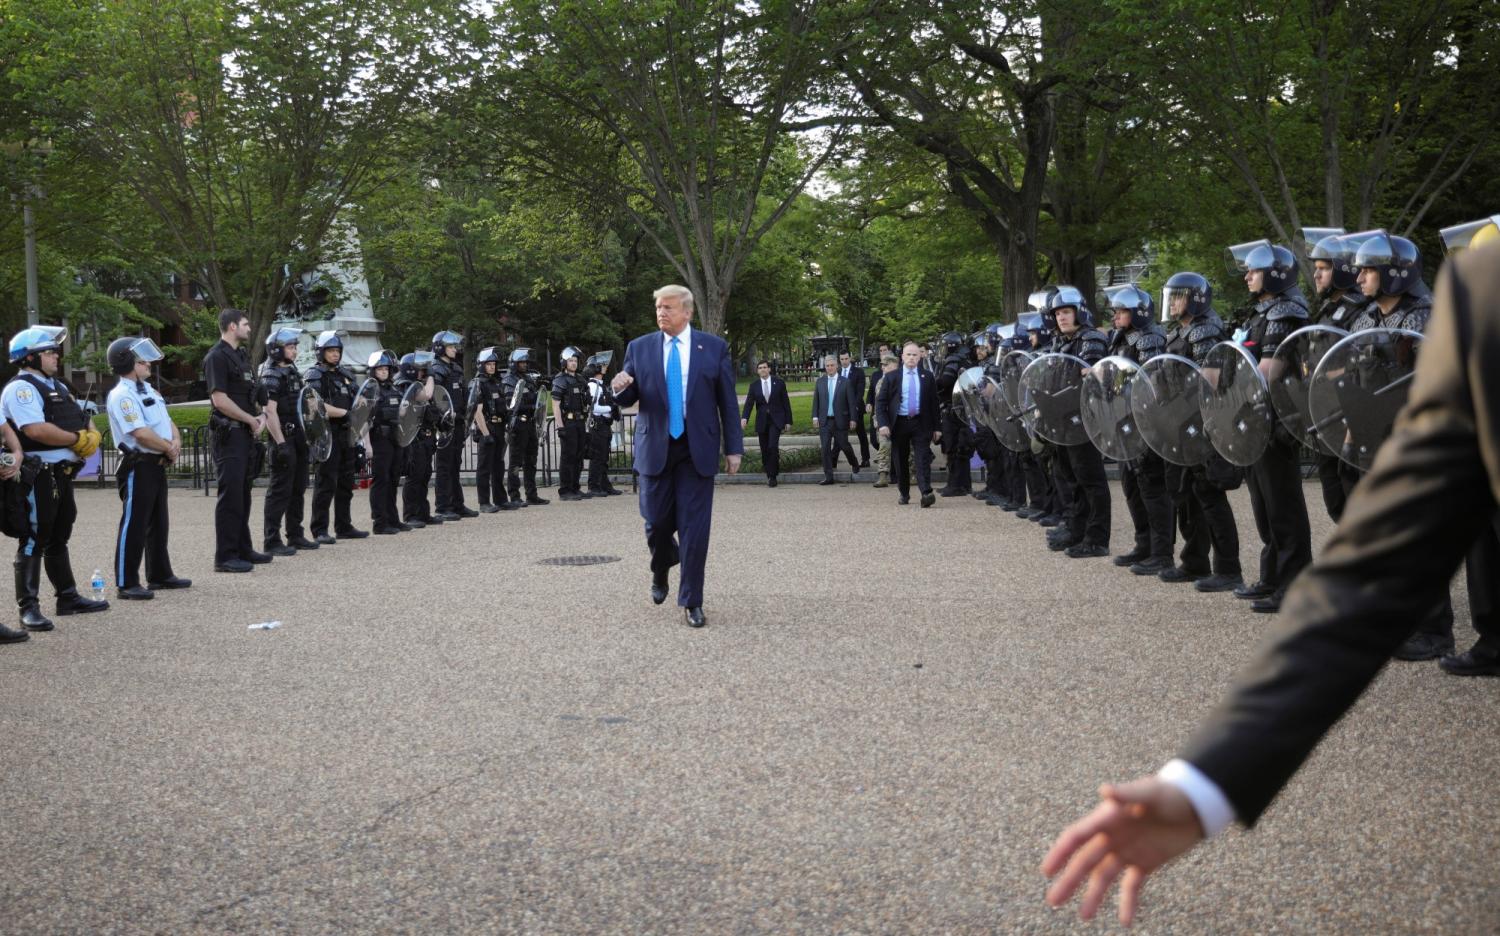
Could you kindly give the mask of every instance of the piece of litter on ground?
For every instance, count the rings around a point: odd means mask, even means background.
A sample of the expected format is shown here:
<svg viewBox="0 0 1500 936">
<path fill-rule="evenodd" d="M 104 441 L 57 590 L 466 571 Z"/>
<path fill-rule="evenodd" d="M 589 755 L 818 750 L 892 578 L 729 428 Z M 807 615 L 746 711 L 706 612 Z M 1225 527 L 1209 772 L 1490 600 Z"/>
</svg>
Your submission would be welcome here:
<svg viewBox="0 0 1500 936">
<path fill-rule="evenodd" d="M 248 629 L 253 630 L 269 630 L 278 628 L 283 624 L 279 620 L 275 620 L 249 625 Z"/>
</svg>

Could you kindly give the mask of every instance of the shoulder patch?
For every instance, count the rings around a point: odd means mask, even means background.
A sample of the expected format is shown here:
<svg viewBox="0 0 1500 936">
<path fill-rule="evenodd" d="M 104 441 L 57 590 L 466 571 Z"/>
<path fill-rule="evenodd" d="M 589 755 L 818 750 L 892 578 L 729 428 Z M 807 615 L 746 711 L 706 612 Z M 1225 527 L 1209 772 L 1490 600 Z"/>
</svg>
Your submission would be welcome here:
<svg viewBox="0 0 1500 936">
<path fill-rule="evenodd" d="M 23 385 L 17 388 L 16 399 L 22 403 L 29 403 L 33 400 L 34 396 L 33 392 L 29 386 Z"/>
</svg>

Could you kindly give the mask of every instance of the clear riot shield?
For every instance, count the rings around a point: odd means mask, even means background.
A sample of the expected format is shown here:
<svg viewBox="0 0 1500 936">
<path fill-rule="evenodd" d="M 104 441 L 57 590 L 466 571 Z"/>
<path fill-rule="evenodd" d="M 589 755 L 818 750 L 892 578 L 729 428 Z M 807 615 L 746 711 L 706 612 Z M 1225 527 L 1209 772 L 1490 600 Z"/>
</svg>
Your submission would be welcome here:
<svg viewBox="0 0 1500 936">
<path fill-rule="evenodd" d="M 1193 361 L 1177 355 L 1161 354 L 1141 364 L 1131 389 L 1131 405 L 1136 424 L 1148 446 L 1165 460 L 1181 466 L 1203 465 L 1215 451 L 1203 428 L 1200 401 L 1201 373 Z"/>
<path fill-rule="evenodd" d="M 544 382 L 539 388 L 537 394 L 537 402 L 535 412 L 535 425 L 539 434 L 547 419 L 550 414 L 551 406 L 551 397 L 550 388 Z"/>
<path fill-rule="evenodd" d="M 1137 427 L 1131 407 L 1132 382 L 1140 367 L 1133 361 L 1121 356 L 1109 356 L 1094 364 L 1084 378 L 1082 389 L 1082 417 L 1089 440 L 1106 456 L 1118 462 L 1135 461 L 1149 450 Z"/>
<path fill-rule="evenodd" d="M 432 398 L 429 402 L 429 406 L 439 419 L 439 427 L 436 445 L 440 448 L 447 448 L 458 434 L 454 432 L 457 422 L 457 415 L 454 402 L 446 387 L 440 384 L 435 384 Z"/>
<path fill-rule="evenodd" d="M 1022 416 L 1031 432 L 1047 441 L 1062 445 L 1079 445 L 1090 441 L 1081 416 L 1083 374 L 1090 366 L 1080 358 L 1063 354 L 1047 354 L 1036 357 L 1023 371 L 1020 381 Z"/>
<path fill-rule="evenodd" d="M 954 417 L 961 423 L 967 422 L 974 417 L 968 407 L 967 402 L 960 383 L 962 379 L 961 373 L 960 380 L 956 382 L 950 396 L 950 403 Z"/>
<path fill-rule="evenodd" d="M 1209 351 L 1200 369 L 1199 400 L 1204 429 L 1216 451 L 1232 464 L 1246 468 L 1260 459 L 1270 441 L 1275 422 L 1269 397 L 1269 389 L 1256 361 L 1242 345 L 1234 342 L 1221 342 Z"/>
<path fill-rule="evenodd" d="M 1274 411 L 1283 426 L 1302 443 L 1315 451 L 1336 455 L 1342 442 L 1338 441 L 1330 448 L 1321 435 L 1313 430 L 1314 421 L 1309 408 L 1311 385 L 1316 368 L 1328 350 L 1349 334 L 1346 330 L 1326 325 L 1309 325 L 1297 330 L 1283 340 L 1275 353 L 1269 388 Z"/>
<path fill-rule="evenodd" d="M 311 386 L 304 386 L 299 394 L 298 403 L 298 421 L 309 448 L 309 460 L 314 463 L 321 463 L 327 460 L 333 447 L 332 427 L 327 419 L 322 398 Z"/>
<path fill-rule="evenodd" d="M 367 378 L 356 391 L 347 417 L 346 428 L 349 434 L 348 441 L 353 444 L 358 443 L 373 416 L 378 396 L 378 382 L 372 378 Z"/>
<path fill-rule="evenodd" d="M 1002 398 L 1014 414 L 1021 412 L 1020 378 L 1026 367 L 1036 355 L 1031 352 L 1017 350 L 1007 353 L 1000 363 Z"/>
<path fill-rule="evenodd" d="M 428 401 L 421 401 L 417 398 L 425 386 L 420 382 L 414 382 L 407 387 L 398 411 L 397 428 L 397 441 L 399 446 L 406 447 L 416 438 L 422 426 L 425 412 L 428 405 Z"/>
<path fill-rule="evenodd" d="M 1328 448 L 1348 463 L 1361 470 L 1368 470 L 1380 445 L 1389 436 L 1397 414 L 1406 402 L 1422 337 L 1418 332 L 1400 329 L 1371 329 L 1350 334 L 1327 351 L 1313 374 L 1309 402 L 1313 430 L 1323 437 Z"/>
</svg>

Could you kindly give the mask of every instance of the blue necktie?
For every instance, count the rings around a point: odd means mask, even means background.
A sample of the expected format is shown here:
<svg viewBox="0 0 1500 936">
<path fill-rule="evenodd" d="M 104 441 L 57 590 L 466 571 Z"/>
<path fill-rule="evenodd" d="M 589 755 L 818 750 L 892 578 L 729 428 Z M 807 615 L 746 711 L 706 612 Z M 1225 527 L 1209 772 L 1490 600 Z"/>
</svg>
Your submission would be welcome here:
<svg viewBox="0 0 1500 936">
<path fill-rule="evenodd" d="M 915 371 L 907 371 L 907 382 L 908 386 L 907 395 L 907 416 L 913 416 L 917 415 L 919 407 L 916 375 Z"/>
<path fill-rule="evenodd" d="M 668 385 L 667 391 L 669 407 L 669 431 L 671 438 L 676 439 L 682 436 L 684 429 L 683 393 L 681 364 L 678 348 L 678 338 L 673 336 L 669 353 L 666 378 Z"/>
<path fill-rule="evenodd" d="M 834 397 L 833 397 L 835 382 L 835 378 L 829 377 L 827 383 L 828 405 L 827 415 L 831 420 L 834 415 Z"/>
</svg>

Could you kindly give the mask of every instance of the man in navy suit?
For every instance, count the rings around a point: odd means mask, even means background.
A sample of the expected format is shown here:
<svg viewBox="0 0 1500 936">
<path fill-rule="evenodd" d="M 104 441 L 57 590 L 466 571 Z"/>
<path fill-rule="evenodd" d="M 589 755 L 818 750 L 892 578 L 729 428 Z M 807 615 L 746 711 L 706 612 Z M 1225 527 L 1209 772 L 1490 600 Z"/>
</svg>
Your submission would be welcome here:
<svg viewBox="0 0 1500 936">
<path fill-rule="evenodd" d="M 857 434 L 860 445 L 860 467 L 869 467 L 870 461 L 869 442 L 864 419 L 858 404 L 865 397 L 867 376 L 862 367 L 854 364 L 850 354 L 847 350 L 840 353 L 839 362 L 839 374 L 841 379 L 851 382 L 855 404 L 854 411 L 856 420 Z"/>
<path fill-rule="evenodd" d="M 933 374 L 920 366 L 921 350 L 915 342 L 907 342 L 902 351 L 902 367 L 882 376 L 881 382 L 887 386 L 877 393 L 876 422 L 879 436 L 893 444 L 892 470 L 900 493 L 899 504 L 909 504 L 912 450 L 916 448 L 916 478 L 923 508 L 930 507 L 935 501 L 930 478 L 932 456 L 930 444 L 941 439 L 941 433 L 937 429 L 937 401 Z"/>
<path fill-rule="evenodd" d="M 831 485 L 835 484 L 834 471 L 840 451 L 846 456 L 856 479 L 859 465 L 848 437 L 848 432 L 854 429 L 859 405 L 852 383 L 841 378 L 836 359 L 831 354 L 825 358 L 825 375 L 815 383 L 813 414 L 813 425 L 820 430 L 822 457 L 825 479 L 819 485 Z"/>
<path fill-rule="evenodd" d="M 779 473 L 779 438 L 783 431 L 792 424 L 792 415 L 789 398 L 784 381 L 772 375 L 769 361 L 762 359 L 757 366 L 758 380 L 751 382 L 741 414 L 741 429 L 747 428 L 751 413 L 755 412 L 755 427 L 759 440 L 763 464 L 768 486 L 776 487 Z"/>
<path fill-rule="evenodd" d="M 682 562 L 678 600 L 688 626 L 704 627 L 703 579 L 710 533 L 714 483 L 722 444 L 729 474 L 737 474 L 743 452 L 743 438 L 737 416 L 736 388 L 727 345 L 720 337 L 694 330 L 689 324 L 694 306 L 692 292 L 683 286 L 669 285 L 654 292 L 659 331 L 636 338 L 627 346 L 623 367 L 611 384 L 619 406 L 639 404 L 634 434 L 634 467 L 640 477 L 639 503 L 651 558 L 653 603 L 665 602 L 670 567 Z"/>
</svg>

